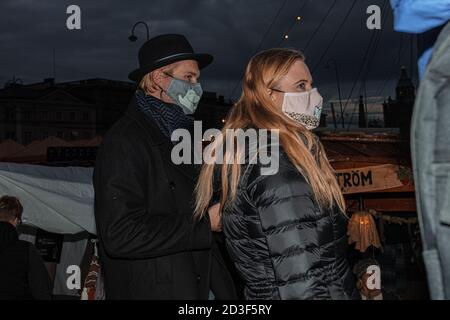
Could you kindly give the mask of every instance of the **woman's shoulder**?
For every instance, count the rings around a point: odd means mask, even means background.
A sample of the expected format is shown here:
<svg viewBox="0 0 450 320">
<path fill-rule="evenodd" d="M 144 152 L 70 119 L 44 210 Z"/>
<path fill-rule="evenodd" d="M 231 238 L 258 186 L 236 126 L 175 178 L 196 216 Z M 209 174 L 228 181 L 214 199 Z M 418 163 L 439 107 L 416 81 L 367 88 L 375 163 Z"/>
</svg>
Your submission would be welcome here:
<svg viewBox="0 0 450 320">
<path fill-rule="evenodd" d="M 259 161 L 252 165 L 248 165 L 244 174 L 245 184 L 245 188 L 252 196 L 256 197 L 263 194 L 276 194 L 280 196 L 312 196 L 312 191 L 310 186 L 304 177 L 292 163 L 285 152 L 280 148 L 278 157 L 269 164 L 271 165 L 264 164 Z"/>
</svg>

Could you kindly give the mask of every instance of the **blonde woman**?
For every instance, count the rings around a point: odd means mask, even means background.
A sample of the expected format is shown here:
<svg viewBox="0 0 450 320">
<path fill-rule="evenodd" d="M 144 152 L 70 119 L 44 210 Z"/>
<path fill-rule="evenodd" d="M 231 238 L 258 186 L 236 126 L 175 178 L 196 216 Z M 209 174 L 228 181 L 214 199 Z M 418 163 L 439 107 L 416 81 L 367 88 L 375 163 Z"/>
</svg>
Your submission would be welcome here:
<svg viewBox="0 0 450 320">
<path fill-rule="evenodd" d="M 273 175 L 263 175 L 260 164 L 241 164 L 237 161 L 225 165 L 209 164 L 203 166 L 197 185 L 196 214 L 198 218 L 212 211 L 220 211 L 228 252 L 245 285 L 244 294 L 247 299 L 358 299 L 359 295 L 346 256 L 347 248 L 345 202 L 321 143 L 310 130 L 318 126 L 321 109 L 322 99 L 317 90 L 313 88 L 312 78 L 301 52 L 289 49 L 272 49 L 256 54 L 248 64 L 243 82 L 243 93 L 227 118 L 223 133 L 228 129 L 279 129 L 279 170 Z M 218 192 L 220 199 L 219 203 L 211 207 L 216 200 Z M 225 150 L 225 158 L 233 157 Z"/>
</svg>

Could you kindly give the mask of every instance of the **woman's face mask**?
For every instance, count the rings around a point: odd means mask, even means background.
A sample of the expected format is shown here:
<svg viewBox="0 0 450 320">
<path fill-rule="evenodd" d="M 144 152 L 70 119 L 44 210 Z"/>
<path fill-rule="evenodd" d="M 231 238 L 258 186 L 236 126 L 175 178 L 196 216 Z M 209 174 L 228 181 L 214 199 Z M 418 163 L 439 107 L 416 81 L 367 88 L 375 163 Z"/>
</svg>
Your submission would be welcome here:
<svg viewBox="0 0 450 320">
<path fill-rule="evenodd" d="M 175 78 L 173 76 L 166 74 L 168 76 L 172 78 L 167 90 L 165 90 L 166 94 L 178 105 L 182 108 L 185 114 L 193 114 L 197 107 L 203 93 L 203 91 L 200 83 L 193 84 L 189 82 Z"/>
<path fill-rule="evenodd" d="M 315 129 L 319 126 L 322 109 L 323 99 L 316 87 L 311 90 L 304 92 L 285 92 L 275 89 L 272 90 L 284 93 L 284 97 L 282 107 L 282 111 L 289 117 L 305 126 L 309 130 Z"/>
</svg>

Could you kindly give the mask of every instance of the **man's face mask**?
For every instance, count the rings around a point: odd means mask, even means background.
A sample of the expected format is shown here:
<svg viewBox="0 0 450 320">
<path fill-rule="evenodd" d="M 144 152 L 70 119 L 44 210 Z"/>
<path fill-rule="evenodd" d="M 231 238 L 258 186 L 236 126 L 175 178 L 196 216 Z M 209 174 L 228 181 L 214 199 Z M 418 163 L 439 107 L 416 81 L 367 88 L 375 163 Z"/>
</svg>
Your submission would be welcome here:
<svg viewBox="0 0 450 320">
<path fill-rule="evenodd" d="M 193 114 L 197 107 L 203 93 L 203 91 L 200 83 L 193 84 L 189 82 L 175 78 L 173 76 L 166 74 L 168 76 L 172 78 L 170 83 L 166 91 L 166 93 L 177 105 L 181 106 L 185 114 Z"/>
<path fill-rule="evenodd" d="M 305 126 L 309 130 L 315 129 L 319 126 L 322 109 L 323 99 L 319 92 L 318 92 L 317 88 L 313 88 L 311 91 L 301 92 L 284 92 L 279 90 L 273 89 L 272 90 L 284 93 L 284 98 L 282 106 L 282 111 L 289 117 Z"/>
</svg>

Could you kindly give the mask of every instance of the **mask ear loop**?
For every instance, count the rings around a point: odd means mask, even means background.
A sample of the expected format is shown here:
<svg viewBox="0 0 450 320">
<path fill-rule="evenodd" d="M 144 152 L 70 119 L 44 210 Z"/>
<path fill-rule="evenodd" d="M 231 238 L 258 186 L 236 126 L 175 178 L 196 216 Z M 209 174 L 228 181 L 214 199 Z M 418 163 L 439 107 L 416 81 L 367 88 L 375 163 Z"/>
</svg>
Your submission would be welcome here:
<svg viewBox="0 0 450 320">
<path fill-rule="evenodd" d="M 172 99 L 167 93 L 167 91 L 158 84 L 157 85 L 160 89 L 161 90 L 160 95 L 160 99 L 163 100 L 163 96 L 162 98 L 163 92 L 168 98 Z M 176 79 L 173 76 L 165 72 L 160 72 L 163 74 L 168 77 L 171 77 L 169 78 Z"/>
<path fill-rule="evenodd" d="M 191 83 L 191 82 L 180 79 L 178 79 L 171 75 L 167 73 L 163 72 L 161 72 L 165 75 L 175 80 L 181 81 L 189 84 L 191 88 L 197 84 L 199 84 L 199 82 L 198 82 L 195 84 Z M 164 92 L 166 92 L 165 89 Z"/>
<path fill-rule="evenodd" d="M 273 88 L 269 88 L 270 90 L 278 92 L 283 93 L 285 94 L 286 92 Z M 272 98 L 272 94 L 269 94 L 270 97 L 272 101 L 275 101 L 273 97 Z"/>
<path fill-rule="evenodd" d="M 161 72 L 168 77 L 172 78 L 173 79 L 175 78 L 171 75 L 165 72 Z"/>
<path fill-rule="evenodd" d="M 271 90 L 282 93 L 286 93 L 287 92 L 283 91 L 273 88 L 268 88 Z"/>
</svg>

